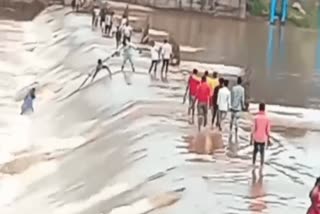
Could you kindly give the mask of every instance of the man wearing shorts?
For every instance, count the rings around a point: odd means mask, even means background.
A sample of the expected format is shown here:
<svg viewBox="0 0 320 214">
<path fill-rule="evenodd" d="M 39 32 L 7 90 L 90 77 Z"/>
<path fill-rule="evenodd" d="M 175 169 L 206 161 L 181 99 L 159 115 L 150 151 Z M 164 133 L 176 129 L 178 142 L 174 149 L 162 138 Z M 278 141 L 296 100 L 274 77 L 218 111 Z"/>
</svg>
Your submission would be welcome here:
<svg viewBox="0 0 320 214">
<path fill-rule="evenodd" d="M 223 87 L 219 90 L 218 95 L 217 104 L 218 106 L 217 125 L 220 131 L 222 131 L 222 124 L 226 118 L 227 116 L 228 111 L 230 110 L 231 104 L 231 94 L 228 88 L 228 84 L 229 82 L 228 80 L 224 80 Z"/>
<path fill-rule="evenodd" d="M 252 135 L 250 143 L 252 146 L 252 142 L 254 144 L 253 155 L 253 166 L 255 166 L 256 158 L 258 151 L 260 154 L 260 166 L 263 167 L 264 163 L 265 146 L 266 147 L 268 147 L 270 143 L 270 130 L 271 128 L 269 119 L 265 112 L 265 104 L 260 102 L 259 107 L 259 113 L 255 116 L 252 131 Z"/>
<path fill-rule="evenodd" d="M 211 91 L 209 86 L 206 81 L 206 77 L 204 76 L 203 76 L 197 90 L 196 95 L 197 104 L 198 118 L 199 116 L 198 121 L 200 117 L 203 117 L 203 126 L 205 127 L 207 123 L 207 118 L 208 108 L 210 100 L 210 93 Z M 201 124 L 199 124 L 199 132 L 201 128 Z"/>
<path fill-rule="evenodd" d="M 231 116 L 230 127 L 230 131 L 232 134 L 233 125 L 235 128 L 235 134 L 237 138 L 238 128 L 238 120 L 240 117 L 240 112 L 244 110 L 245 108 L 245 92 L 244 87 L 240 84 L 242 84 L 242 80 L 241 77 L 238 77 L 237 81 L 237 85 L 234 86 L 231 91 Z"/>
<path fill-rule="evenodd" d="M 194 115 L 195 109 L 196 95 L 198 87 L 200 83 L 200 81 L 197 75 L 198 74 L 198 70 L 197 69 L 193 69 L 193 71 L 188 80 L 188 85 L 187 83 L 186 91 L 184 97 L 183 103 L 185 103 L 186 97 L 188 94 L 189 96 L 189 100 L 188 113 L 189 116 L 191 112 L 192 117 L 191 118 L 191 123 L 194 123 Z"/>
</svg>

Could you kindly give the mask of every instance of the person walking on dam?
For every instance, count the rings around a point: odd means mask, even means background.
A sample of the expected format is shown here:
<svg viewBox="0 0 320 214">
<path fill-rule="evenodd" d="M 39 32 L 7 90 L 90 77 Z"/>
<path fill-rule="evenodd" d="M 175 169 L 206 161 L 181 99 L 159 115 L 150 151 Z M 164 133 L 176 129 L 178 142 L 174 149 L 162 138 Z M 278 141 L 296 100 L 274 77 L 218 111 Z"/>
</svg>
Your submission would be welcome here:
<svg viewBox="0 0 320 214">
<path fill-rule="evenodd" d="M 200 83 L 200 80 L 198 76 L 198 71 L 197 69 L 193 69 L 193 71 L 191 75 L 189 77 L 183 101 L 184 104 L 186 100 L 187 95 L 188 97 L 189 104 L 188 109 L 188 116 L 189 116 L 191 112 L 191 124 L 195 123 L 194 122 L 195 105 L 196 101 L 197 90 Z"/>
<path fill-rule="evenodd" d="M 127 42 L 131 42 L 132 33 L 133 29 L 129 24 L 129 22 L 128 20 L 122 28 L 123 39 L 124 41 L 126 40 Z"/>
<path fill-rule="evenodd" d="M 21 107 L 21 110 L 20 115 L 23 115 L 27 113 L 34 112 L 33 103 L 34 99 L 36 98 L 35 93 L 35 88 L 31 88 L 27 95 L 25 97 L 23 103 Z"/>
<path fill-rule="evenodd" d="M 165 38 L 164 43 L 162 47 L 162 51 L 161 49 L 162 53 L 161 52 L 162 57 L 162 62 L 161 77 L 165 69 L 165 73 L 167 76 L 168 71 L 169 63 L 172 56 L 172 47 Z"/>
<path fill-rule="evenodd" d="M 210 100 L 210 88 L 207 82 L 206 81 L 206 76 L 203 76 L 201 80 L 201 82 L 197 88 L 196 97 L 197 104 L 198 118 L 198 129 L 200 132 L 202 124 L 204 128 L 207 124 L 207 118 L 208 108 Z"/>
<path fill-rule="evenodd" d="M 220 89 L 219 89 L 217 101 L 218 110 L 217 114 L 217 124 L 220 131 L 222 131 L 222 127 L 224 122 L 231 107 L 231 94 L 229 89 L 228 88 L 229 81 L 225 79 L 223 85 L 224 86 Z"/>
<path fill-rule="evenodd" d="M 106 69 L 108 71 L 110 78 L 112 77 L 112 73 L 108 66 L 104 65 L 103 64 L 101 59 L 98 59 L 97 65 L 95 70 L 92 76 L 91 82 L 93 82 L 98 73 L 103 69 Z"/>
<path fill-rule="evenodd" d="M 121 44 L 121 40 L 122 34 L 120 27 L 121 26 L 117 26 L 115 34 L 116 44 L 116 48 L 118 49 Z"/>
<path fill-rule="evenodd" d="M 211 124 L 212 128 L 214 127 L 214 123 L 217 116 L 218 109 L 218 105 L 217 102 L 219 90 L 223 87 L 224 80 L 223 78 L 219 78 L 219 85 L 216 86 L 213 91 L 212 98 L 212 119 Z M 218 126 L 218 119 L 216 122 L 216 126 Z"/>
<path fill-rule="evenodd" d="M 152 42 L 152 46 L 150 50 L 151 52 L 151 64 L 149 69 L 149 73 L 151 73 L 152 69 L 153 69 L 155 76 L 157 71 L 157 67 L 160 57 L 159 50 L 159 46 L 158 48 L 153 40 Z"/>
<path fill-rule="evenodd" d="M 238 128 L 238 120 L 240 117 L 240 113 L 246 108 L 245 105 L 245 90 L 243 86 L 241 85 L 242 83 L 242 79 L 243 78 L 239 77 L 237 79 L 237 85 L 233 86 L 232 90 L 231 91 L 231 113 L 230 130 L 231 134 L 232 132 L 233 126 L 235 129 L 235 136 L 237 140 Z"/>
<path fill-rule="evenodd" d="M 132 49 L 136 49 L 136 47 L 131 43 L 126 40 L 123 40 L 123 46 L 121 48 L 123 52 L 123 62 L 121 68 L 122 73 L 124 70 L 124 68 L 128 61 L 130 63 L 132 70 L 132 72 L 135 72 L 135 69 L 134 64 L 132 58 Z"/>
<path fill-rule="evenodd" d="M 259 111 L 257 115 L 255 117 L 253 122 L 251 139 L 250 141 L 250 145 L 254 144 L 253 145 L 253 155 L 252 162 L 253 166 L 255 166 L 257 154 L 259 151 L 260 155 L 260 164 L 261 168 L 263 167 L 264 163 L 265 152 L 265 148 L 269 146 L 270 144 L 270 131 L 271 127 L 269 118 L 266 114 L 265 109 L 265 104 L 260 102 L 259 107 Z"/>
<path fill-rule="evenodd" d="M 309 195 L 311 201 L 311 205 L 308 210 L 307 213 L 308 214 L 320 214 L 320 178 L 319 176 L 316 180 L 315 184 L 311 191 Z"/>
</svg>

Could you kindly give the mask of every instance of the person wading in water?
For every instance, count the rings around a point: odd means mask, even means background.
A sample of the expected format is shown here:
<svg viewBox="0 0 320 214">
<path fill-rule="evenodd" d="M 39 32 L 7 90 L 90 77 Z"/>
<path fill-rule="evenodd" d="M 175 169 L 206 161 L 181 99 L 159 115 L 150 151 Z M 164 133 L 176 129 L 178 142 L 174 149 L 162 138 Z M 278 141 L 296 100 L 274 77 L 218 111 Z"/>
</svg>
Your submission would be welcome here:
<svg viewBox="0 0 320 214">
<path fill-rule="evenodd" d="M 185 103 L 187 95 L 190 95 L 187 97 L 189 97 L 188 116 L 190 115 L 191 112 L 191 124 L 195 123 L 194 122 L 195 105 L 196 99 L 197 90 L 200 83 L 200 80 L 198 76 L 197 77 L 198 71 L 197 69 L 193 69 L 193 71 L 188 80 L 188 81 L 185 93 L 183 100 L 183 103 Z"/>
<path fill-rule="evenodd" d="M 198 119 L 198 128 L 199 132 L 201 129 L 201 125 L 203 125 L 205 127 L 207 124 L 207 116 L 210 99 L 210 88 L 206 81 L 206 77 L 204 75 L 201 80 L 201 82 L 197 89 L 196 96 L 197 103 Z M 203 124 L 202 122 L 203 120 Z"/>
<path fill-rule="evenodd" d="M 150 52 L 151 50 L 151 64 L 149 69 L 149 73 L 151 73 L 152 69 L 154 70 L 154 74 L 156 75 L 157 67 L 159 60 L 159 49 L 156 45 L 154 41 L 152 41 L 152 46 Z"/>
<path fill-rule="evenodd" d="M 35 93 L 35 88 L 31 88 L 31 89 L 25 97 L 23 103 L 21 107 L 21 110 L 20 115 L 23 115 L 30 112 L 34 112 L 33 103 L 34 99 L 36 98 Z"/>
<path fill-rule="evenodd" d="M 228 88 L 228 84 L 229 82 L 228 80 L 224 80 L 223 87 L 220 89 L 219 89 L 217 101 L 218 110 L 217 123 L 219 130 L 222 131 L 223 124 L 231 107 L 231 94 Z"/>
<path fill-rule="evenodd" d="M 170 60 L 172 56 L 172 47 L 168 42 L 167 40 L 164 40 L 164 43 L 162 47 L 162 63 L 161 76 L 163 76 L 164 68 L 165 70 L 165 76 L 167 76 L 169 65 Z"/>
<path fill-rule="evenodd" d="M 93 82 L 96 76 L 102 69 L 106 69 L 108 71 L 110 78 L 112 77 L 112 73 L 108 66 L 104 65 L 103 64 L 101 59 L 99 59 L 97 63 L 97 65 L 92 77 L 91 82 Z"/>
<path fill-rule="evenodd" d="M 268 117 L 265 112 L 265 104 L 260 102 L 259 107 L 259 111 L 257 115 L 255 116 L 252 129 L 252 134 L 250 142 L 250 146 L 251 145 L 253 144 L 254 148 L 253 149 L 253 157 L 252 161 L 254 168 L 255 166 L 257 154 L 259 151 L 260 155 L 260 167 L 262 168 L 264 164 L 265 150 L 265 148 L 269 146 L 270 144 L 270 131 L 271 127 L 269 118 Z"/>
<path fill-rule="evenodd" d="M 234 86 L 231 91 L 231 112 L 230 131 L 230 136 L 229 140 L 231 141 L 232 131 L 234 125 L 235 129 L 235 135 L 237 141 L 238 127 L 238 120 L 240 117 L 241 110 L 242 111 L 246 109 L 245 102 L 245 92 L 244 87 L 240 84 L 242 84 L 242 80 L 241 77 L 238 77 L 237 81 L 237 85 Z"/>
<path fill-rule="evenodd" d="M 217 115 L 218 109 L 217 101 L 218 97 L 219 90 L 223 87 L 224 80 L 223 78 L 219 78 L 219 85 L 214 88 L 212 98 L 212 118 L 211 125 L 213 129 L 214 125 L 214 122 Z M 216 126 L 218 126 L 218 119 L 216 122 Z"/>
</svg>

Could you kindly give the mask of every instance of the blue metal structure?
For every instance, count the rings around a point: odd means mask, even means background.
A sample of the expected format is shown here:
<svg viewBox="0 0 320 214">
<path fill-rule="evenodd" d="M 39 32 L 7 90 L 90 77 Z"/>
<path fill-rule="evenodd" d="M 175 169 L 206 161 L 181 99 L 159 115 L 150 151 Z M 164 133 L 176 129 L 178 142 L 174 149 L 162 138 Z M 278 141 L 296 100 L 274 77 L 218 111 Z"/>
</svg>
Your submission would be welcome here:
<svg viewBox="0 0 320 214">
<path fill-rule="evenodd" d="M 287 21 L 288 13 L 288 1 L 290 0 L 271 0 L 270 5 L 270 16 L 269 18 L 270 24 L 275 24 L 276 20 L 281 20 L 279 21 L 283 24 Z M 279 12 L 278 8 L 279 2 L 280 4 L 281 2 L 280 7 L 281 5 L 280 10 Z"/>
</svg>

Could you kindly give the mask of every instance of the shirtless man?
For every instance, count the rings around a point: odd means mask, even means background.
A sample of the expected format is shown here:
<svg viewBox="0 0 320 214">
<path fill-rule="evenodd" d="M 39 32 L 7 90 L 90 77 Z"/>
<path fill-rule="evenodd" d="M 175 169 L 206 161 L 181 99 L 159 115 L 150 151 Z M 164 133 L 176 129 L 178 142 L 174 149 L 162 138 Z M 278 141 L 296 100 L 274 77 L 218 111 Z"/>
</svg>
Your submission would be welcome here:
<svg viewBox="0 0 320 214">
<path fill-rule="evenodd" d="M 96 76 L 102 69 L 106 69 L 108 72 L 111 79 L 112 75 L 111 71 L 108 66 L 104 65 L 103 64 L 101 58 L 100 60 L 99 58 L 98 63 L 91 79 L 91 82 L 93 82 Z"/>
</svg>

